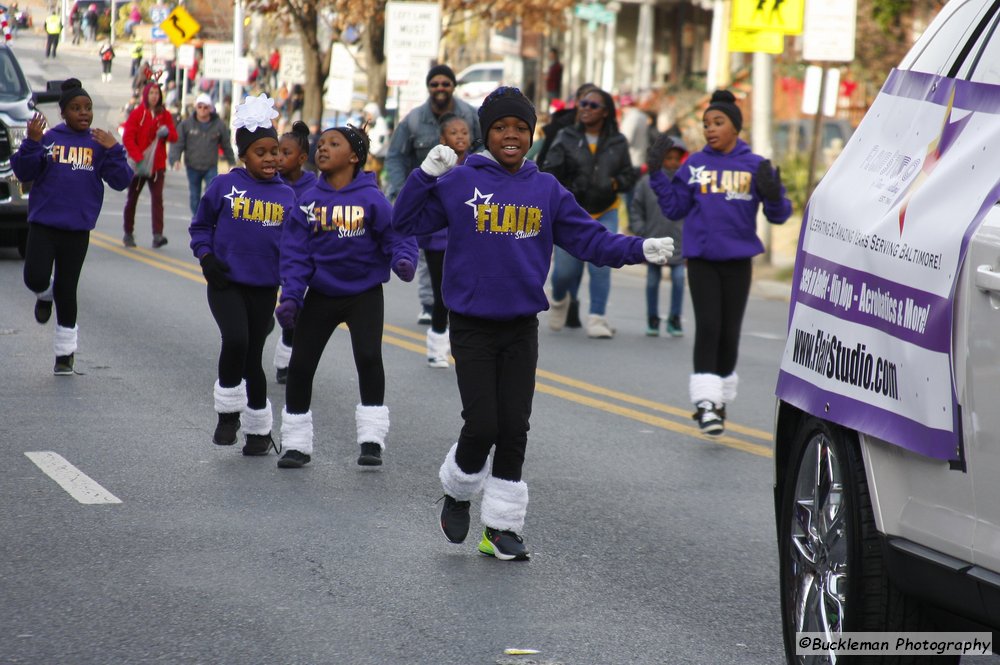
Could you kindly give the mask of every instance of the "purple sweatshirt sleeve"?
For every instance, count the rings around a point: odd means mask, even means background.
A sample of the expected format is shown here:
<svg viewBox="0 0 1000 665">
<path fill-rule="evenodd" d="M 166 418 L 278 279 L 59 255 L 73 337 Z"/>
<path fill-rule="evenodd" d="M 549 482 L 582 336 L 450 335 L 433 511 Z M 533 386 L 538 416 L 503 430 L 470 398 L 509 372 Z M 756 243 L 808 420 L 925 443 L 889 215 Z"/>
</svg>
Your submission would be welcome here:
<svg viewBox="0 0 1000 665">
<path fill-rule="evenodd" d="M 656 195 L 661 210 L 668 219 L 681 219 L 687 216 L 694 206 L 694 198 L 693 191 L 683 183 L 676 173 L 671 179 L 662 170 L 658 170 L 650 175 L 649 182 L 651 187 Z"/>
<path fill-rule="evenodd" d="M 117 143 L 107 150 L 101 170 L 101 177 L 111 187 L 117 191 L 122 191 L 126 189 L 132 180 L 133 172 L 127 162 L 124 149 L 121 144 Z"/>
<path fill-rule="evenodd" d="M 223 200 L 219 193 L 218 183 L 223 179 L 217 178 L 208 187 L 200 202 L 196 213 L 189 227 L 189 233 L 191 237 L 190 246 L 196 258 L 200 260 L 204 256 L 213 252 L 213 245 L 214 233 Z"/>
<path fill-rule="evenodd" d="M 376 215 L 375 229 L 381 239 L 380 244 L 383 250 L 390 259 L 390 265 L 395 265 L 399 260 L 404 259 L 410 261 L 413 265 L 417 265 L 418 250 L 416 240 L 413 236 L 407 235 L 396 230 L 391 223 L 394 211 L 392 205 L 383 197 L 375 201 Z"/>
<path fill-rule="evenodd" d="M 636 264 L 644 262 L 642 248 L 643 238 L 628 236 L 611 232 L 587 213 L 576 201 L 572 194 L 560 186 L 556 192 L 557 199 L 555 203 L 556 215 L 553 227 L 554 242 L 578 259 L 599 266 L 619 267 L 629 264 Z"/>
<path fill-rule="evenodd" d="M 307 286 L 315 271 L 315 265 L 308 246 L 311 230 L 304 212 L 296 205 L 289 220 L 284 225 L 281 236 L 279 269 L 281 278 L 281 301 L 292 299 L 301 307 Z"/>
<path fill-rule="evenodd" d="M 15 176 L 23 183 L 34 181 L 40 174 L 44 167 L 46 159 L 46 153 L 42 143 L 29 138 L 25 138 L 18 149 L 10 159 Z"/>
<path fill-rule="evenodd" d="M 425 235 L 446 227 L 447 219 L 445 211 L 440 201 L 434 192 L 438 179 L 428 175 L 418 168 L 411 172 L 395 201 L 393 208 L 391 225 L 395 231 L 408 236 Z"/>
</svg>

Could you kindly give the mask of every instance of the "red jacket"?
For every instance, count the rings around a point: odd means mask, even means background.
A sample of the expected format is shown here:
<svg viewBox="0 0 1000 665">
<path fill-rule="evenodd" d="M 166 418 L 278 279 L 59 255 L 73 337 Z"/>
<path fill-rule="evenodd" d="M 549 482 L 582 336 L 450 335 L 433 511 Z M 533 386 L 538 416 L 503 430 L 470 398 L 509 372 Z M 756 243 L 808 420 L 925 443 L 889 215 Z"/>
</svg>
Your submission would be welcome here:
<svg viewBox="0 0 1000 665">
<path fill-rule="evenodd" d="M 162 94 L 161 97 L 160 112 L 155 115 L 148 105 L 148 92 L 156 83 L 148 83 L 144 89 L 142 97 L 143 102 L 132 111 L 125 123 L 122 143 L 129 157 L 136 162 L 141 160 L 146 149 L 156 138 L 157 131 L 162 125 L 168 128 L 168 134 L 166 139 L 159 142 L 154 159 L 154 171 L 165 170 L 167 161 L 167 144 L 178 141 L 178 136 L 172 115 L 162 105 Z"/>
</svg>

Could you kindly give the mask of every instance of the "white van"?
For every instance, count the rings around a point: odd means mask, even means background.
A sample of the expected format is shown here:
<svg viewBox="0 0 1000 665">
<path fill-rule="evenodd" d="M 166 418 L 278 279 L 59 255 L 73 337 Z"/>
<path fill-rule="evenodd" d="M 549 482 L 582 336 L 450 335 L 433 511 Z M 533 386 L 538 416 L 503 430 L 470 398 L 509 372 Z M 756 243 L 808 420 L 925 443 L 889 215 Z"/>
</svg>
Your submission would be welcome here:
<svg viewBox="0 0 1000 665">
<path fill-rule="evenodd" d="M 781 610 L 787 659 L 796 663 L 844 663 L 836 654 L 796 654 L 796 633 L 817 632 L 831 636 L 860 631 L 990 630 L 1000 628 L 1000 206 L 1000 0 L 950 0 L 887 81 L 877 99 L 807 204 L 797 253 L 787 339 L 777 385 L 774 493 L 780 563 Z M 875 663 L 923 662 L 885 657 Z M 931 661 L 958 663 L 959 655 Z"/>
<path fill-rule="evenodd" d="M 479 108 L 486 97 L 498 87 L 503 84 L 504 74 L 504 65 L 503 61 L 476 63 L 458 72 L 455 93 L 456 97 L 468 103 L 475 108 Z"/>
</svg>

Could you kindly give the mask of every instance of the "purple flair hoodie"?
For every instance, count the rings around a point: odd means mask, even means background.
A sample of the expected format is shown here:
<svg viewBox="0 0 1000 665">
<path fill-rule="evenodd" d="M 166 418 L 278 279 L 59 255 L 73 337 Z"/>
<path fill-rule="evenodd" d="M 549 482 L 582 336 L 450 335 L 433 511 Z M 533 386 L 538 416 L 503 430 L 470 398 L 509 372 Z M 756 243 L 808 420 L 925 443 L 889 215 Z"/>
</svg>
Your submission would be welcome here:
<svg viewBox="0 0 1000 665">
<path fill-rule="evenodd" d="M 229 173 L 216 177 L 207 188 L 189 228 L 193 253 L 198 260 L 210 252 L 230 267 L 228 278 L 235 283 L 251 286 L 278 286 L 280 282 L 278 269 L 279 247 L 282 230 L 295 206 L 295 193 L 277 177 L 267 180 L 256 180 L 243 168 L 234 168 Z"/>
<path fill-rule="evenodd" d="M 427 234 L 447 226 L 448 232 L 442 289 L 447 308 L 460 314 L 494 320 L 505 320 L 534 315 L 549 308 L 544 288 L 555 243 L 577 258 L 601 266 L 619 267 L 643 262 L 642 239 L 611 233 L 581 208 L 574 198 L 551 174 L 539 172 L 534 162 L 526 160 L 513 175 L 486 153 L 470 155 L 466 163 L 435 179 L 418 168 L 411 172 L 396 201 L 392 225 L 401 232 L 414 235 Z"/>
<path fill-rule="evenodd" d="M 28 221 L 55 228 L 77 231 L 94 229 L 103 204 L 104 192 L 103 181 L 119 192 L 126 189 L 134 174 L 127 163 L 124 148 L 118 143 L 107 150 L 95 140 L 89 130 L 76 131 L 61 123 L 44 134 L 40 142 L 25 138 L 17 152 L 10 159 L 15 176 L 23 183 L 33 182 L 28 204 Z"/>
<path fill-rule="evenodd" d="M 307 191 L 315 185 L 317 181 L 317 176 L 312 172 L 303 170 L 299 178 L 294 183 L 281 176 L 281 181 L 293 190 L 297 200 Z"/>
<path fill-rule="evenodd" d="M 318 178 L 316 184 L 301 196 L 281 240 L 281 268 L 282 300 L 292 299 L 301 305 L 307 287 L 329 297 L 349 296 L 359 294 L 389 280 L 391 266 L 403 258 L 416 265 L 417 249 L 415 241 L 395 231 L 391 225 L 392 207 L 378 187 L 373 172 L 360 172 L 349 184 L 338 190 L 330 186 L 324 178 Z"/>
<path fill-rule="evenodd" d="M 730 153 L 722 153 L 708 146 L 701 151 L 692 154 L 670 179 L 660 170 L 652 174 L 649 181 L 665 216 L 672 219 L 685 218 L 682 244 L 684 257 L 717 261 L 749 258 L 765 251 L 756 231 L 757 206 L 763 204 L 763 212 L 770 223 L 783 224 L 791 214 L 791 204 L 782 185 L 782 198 L 775 203 L 760 199 L 754 182 L 758 166 L 765 158 L 753 153 L 744 141 L 738 139 L 735 147 Z"/>
</svg>

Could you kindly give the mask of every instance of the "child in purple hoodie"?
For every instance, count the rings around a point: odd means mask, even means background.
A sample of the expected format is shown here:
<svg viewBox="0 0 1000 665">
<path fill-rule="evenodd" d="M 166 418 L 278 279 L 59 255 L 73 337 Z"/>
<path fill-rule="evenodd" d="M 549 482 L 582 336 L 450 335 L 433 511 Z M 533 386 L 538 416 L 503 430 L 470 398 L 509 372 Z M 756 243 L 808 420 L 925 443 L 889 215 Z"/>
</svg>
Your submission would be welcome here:
<svg viewBox="0 0 1000 665">
<path fill-rule="evenodd" d="M 478 550 L 503 560 L 527 560 L 530 556 L 521 536 L 528 502 L 527 486 L 522 477 L 538 354 L 538 312 L 549 308 L 544 286 L 555 243 L 580 260 L 613 267 L 650 261 L 663 264 L 672 253 L 671 239 L 642 239 L 612 233 L 590 216 L 551 174 L 539 172 L 534 163 L 525 159 L 534 134 L 536 115 L 532 104 L 517 88 L 500 87 L 488 96 L 478 112 L 487 152 L 471 155 L 456 169 L 456 154 L 446 146 L 434 146 L 421 166 L 410 174 L 395 203 L 393 225 L 400 232 L 418 235 L 448 228 L 448 234 L 442 291 L 450 316 L 450 340 L 462 402 L 464 424 L 457 442 L 448 452 L 438 474 L 445 493 L 439 526 L 450 543 L 464 542 L 470 526 L 470 501 L 482 492 L 481 519 L 485 528 Z"/>
<path fill-rule="evenodd" d="M 669 178 L 660 168 L 665 155 L 674 145 L 667 135 L 660 137 L 649 149 L 647 157 L 651 186 L 666 217 L 673 219 L 685 218 L 682 241 L 695 317 L 694 370 L 689 383 L 690 398 L 696 409 L 693 415 L 703 433 L 717 436 L 724 432 L 725 406 L 737 396 L 738 377 L 735 371 L 742 320 L 750 291 L 752 272 L 752 257 L 765 251 L 756 231 L 757 210 L 762 206 L 767 221 L 777 224 L 785 222 L 791 214 L 791 202 L 787 199 L 779 174 L 765 158 L 752 152 L 747 144 L 738 137 L 742 124 L 742 114 L 731 91 L 717 90 L 702 117 L 707 146 L 695 153 Z"/>
<path fill-rule="evenodd" d="M 313 188 L 302 194 L 281 239 L 281 301 L 274 313 L 283 329 L 295 327 L 295 337 L 288 369 L 285 407 L 282 412 L 281 435 L 284 454 L 278 461 L 279 468 L 300 468 L 311 460 L 313 449 L 313 430 L 311 406 L 313 378 L 326 345 L 335 329 L 344 322 L 349 328 L 361 400 L 355 409 L 357 442 L 360 448 L 359 466 L 380 466 L 389 426 L 389 410 L 384 404 L 385 376 L 381 350 L 384 316 L 383 284 L 390 278 L 390 269 L 405 282 L 413 279 L 417 257 L 416 241 L 395 232 L 390 224 L 392 209 L 371 172 L 361 171 L 368 157 L 369 139 L 363 131 L 348 126 L 328 129 L 319 136 L 314 160 L 322 176 Z"/>
<path fill-rule="evenodd" d="M 104 189 L 103 181 L 119 192 L 127 187 L 133 176 L 123 148 L 108 131 L 91 127 L 93 116 L 92 100 L 78 79 L 70 78 L 62 83 L 59 104 L 64 122 L 44 133 L 45 118 L 37 112 L 28 123 L 26 137 L 10 161 L 16 177 L 23 183 L 33 183 L 28 208 L 28 235 L 23 273 L 25 285 L 37 295 L 34 316 L 41 325 L 48 322 L 55 302 L 57 321 L 54 339 L 55 375 L 73 375 L 75 352 L 77 348 L 77 286 L 88 248 L 90 231 L 94 228 L 103 203 Z"/>
<path fill-rule="evenodd" d="M 215 178 L 206 190 L 190 226 L 191 248 L 200 263 L 207 282 L 208 304 L 221 333 L 222 343 L 214 392 L 214 406 L 219 418 L 212 441 L 218 445 L 234 445 L 241 425 L 246 437 L 242 453 L 249 456 L 266 455 L 274 443 L 271 435 L 272 415 L 262 358 L 265 340 L 273 325 L 272 315 L 279 283 L 279 238 L 295 204 L 295 193 L 278 178 L 278 139 L 270 120 L 277 116 L 272 101 L 263 95 L 247 98 L 235 111 L 236 140 L 239 157 L 246 165 Z"/>
<path fill-rule="evenodd" d="M 282 134 L 279 140 L 279 173 L 284 183 L 293 189 L 297 199 L 316 184 L 317 178 L 313 173 L 303 168 L 309 157 L 309 142 L 310 132 L 308 126 L 303 121 L 294 121 L 291 131 Z M 294 328 L 283 329 L 275 348 L 273 361 L 276 371 L 276 382 L 283 385 L 287 383 L 288 364 L 290 359 Z"/>
</svg>

